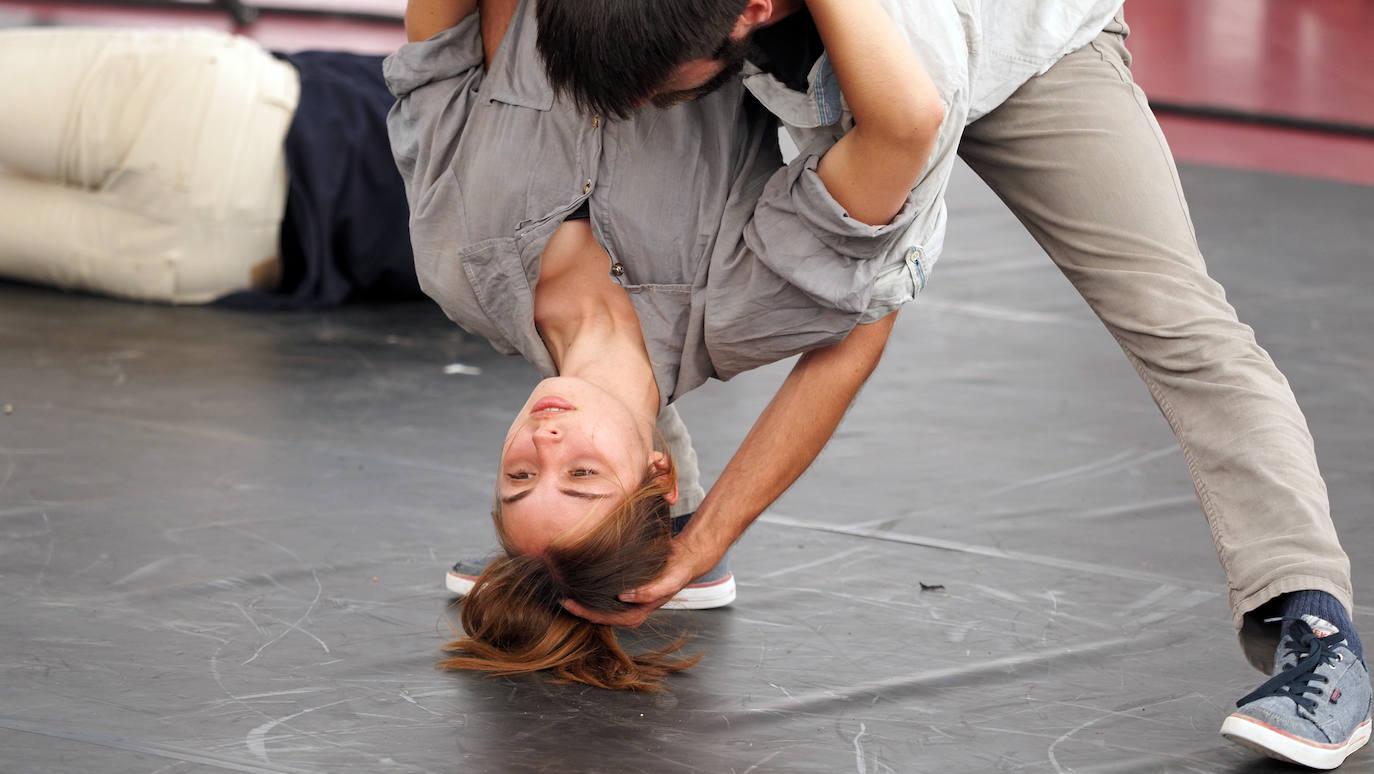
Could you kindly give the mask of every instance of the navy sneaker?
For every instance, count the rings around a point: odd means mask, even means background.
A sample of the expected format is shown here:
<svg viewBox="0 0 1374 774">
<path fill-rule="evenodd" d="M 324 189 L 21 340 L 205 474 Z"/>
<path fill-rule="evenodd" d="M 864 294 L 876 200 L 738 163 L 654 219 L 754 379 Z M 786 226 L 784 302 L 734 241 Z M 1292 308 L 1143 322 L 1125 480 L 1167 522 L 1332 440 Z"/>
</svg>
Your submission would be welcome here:
<svg viewBox="0 0 1374 774">
<path fill-rule="evenodd" d="M 729 567 L 729 557 L 728 552 L 715 567 L 683 589 L 669 602 L 664 605 L 664 609 L 694 610 L 719 608 L 731 604 L 736 598 L 737 594 L 735 581 Z M 445 583 L 448 590 L 459 597 L 464 596 L 474 587 L 477 578 L 496 554 L 491 554 L 483 558 L 462 560 L 454 564 L 447 574 Z M 679 533 L 690 519 L 692 514 L 673 518 L 673 535 Z"/>
<path fill-rule="evenodd" d="M 1371 687 L 1367 666 L 1350 650 L 1342 633 L 1325 620 L 1309 615 L 1296 619 L 1283 619 L 1284 631 L 1276 656 L 1274 676 L 1254 692 L 1237 701 L 1238 710 L 1227 718 L 1219 731 L 1224 737 L 1276 759 L 1318 769 L 1334 769 L 1369 741 L 1371 730 Z"/>
</svg>

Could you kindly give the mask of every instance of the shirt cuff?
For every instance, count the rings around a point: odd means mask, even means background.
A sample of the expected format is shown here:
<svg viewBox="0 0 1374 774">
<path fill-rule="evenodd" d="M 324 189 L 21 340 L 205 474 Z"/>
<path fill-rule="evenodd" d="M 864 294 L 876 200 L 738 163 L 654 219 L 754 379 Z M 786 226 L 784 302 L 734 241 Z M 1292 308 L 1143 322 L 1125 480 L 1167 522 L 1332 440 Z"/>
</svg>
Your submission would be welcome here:
<svg viewBox="0 0 1374 774">
<path fill-rule="evenodd" d="M 797 217 L 815 236 L 840 255 L 856 260 L 869 260 L 880 256 L 883 251 L 879 246 L 906 230 L 914 218 L 915 212 L 910 195 L 899 211 L 888 224 L 870 225 L 853 218 L 833 197 L 816 171 L 821 157 L 828 148 L 817 150 L 809 149 L 790 164 L 787 171 L 786 184 Z M 769 181 L 771 186 L 781 181 Z"/>
<path fill-rule="evenodd" d="M 909 229 L 917 211 L 910 197 L 888 224 L 870 225 L 851 217 L 829 192 L 815 170 L 823 151 L 813 145 L 785 169 L 777 171 L 764 188 L 746 236 L 759 260 L 778 275 L 807 294 L 819 304 L 846 312 L 862 312 L 867 308 L 883 258 L 895 241 Z"/>
</svg>

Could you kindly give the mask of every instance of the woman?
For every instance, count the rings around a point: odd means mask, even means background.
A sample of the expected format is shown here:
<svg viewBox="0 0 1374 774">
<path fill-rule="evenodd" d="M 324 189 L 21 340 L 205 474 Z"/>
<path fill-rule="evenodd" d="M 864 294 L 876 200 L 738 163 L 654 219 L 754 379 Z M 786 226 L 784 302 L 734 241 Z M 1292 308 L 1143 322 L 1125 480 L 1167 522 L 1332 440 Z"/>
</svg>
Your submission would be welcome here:
<svg viewBox="0 0 1374 774">
<path fill-rule="evenodd" d="M 399 100 L 388 125 L 412 208 L 412 238 L 421 286 L 462 326 L 533 362 L 545 375 L 513 423 L 504 444 L 493 520 L 506 555 L 489 563 L 462 605 L 463 638 L 450 644 L 445 667 L 508 674 L 548 669 L 561 678 L 609 688 L 652 689 L 662 677 L 694 662 L 670 656 L 676 645 L 634 656 L 619 647 L 612 628 L 577 617 L 624 611 L 619 595 L 658 576 L 679 544 L 670 539 L 672 511 L 689 512 L 702 497 L 689 472 L 680 481 L 670 454 L 655 444 L 657 422 L 671 450 L 685 439 L 668 404 L 712 375 L 721 378 L 804 351 L 886 334 L 893 312 L 925 283 L 922 266 L 877 266 L 866 260 L 900 237 L 910 216 L 906 197 L 923 170 L 943 116 L 941 101 L 912 51 L 874 0 L 812 0 L 809 4 L 856 125 L 823 154 L 807 152 L 781 170 L 774 124 L 760 108 L 742 98 L 738 81 L 669 110 L 645 109 L 616 122 L 581 114 L 551 92 L 535 52 L 534 0 L 475 2 L 412 0 L 406 14 L 410 43 L 387 61 L 386 76 Z M 713 58 L 722 41 L 700 41 L 701 67 L 716 75 L 728 65 Z M 697 160 L 689 180 L 664 175 L 685 155 Z M 747 5 L 741 0 L 722 9 L 737 16 Z"/>
</svg>

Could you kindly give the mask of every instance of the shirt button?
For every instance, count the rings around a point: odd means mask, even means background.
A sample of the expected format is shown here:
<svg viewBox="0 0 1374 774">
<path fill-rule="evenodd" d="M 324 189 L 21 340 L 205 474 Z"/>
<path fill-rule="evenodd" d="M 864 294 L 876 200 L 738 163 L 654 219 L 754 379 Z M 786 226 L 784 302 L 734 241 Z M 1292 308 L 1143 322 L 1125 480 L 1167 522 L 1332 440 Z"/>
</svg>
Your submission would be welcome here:
<svg viewBox="0 0 1374 774">
<path fill-rule="evenodd" d="M 581 192 L 585 195 L 590 193 L 592 187 L 589 181 L 588 183 L 584 184 Z"/>
<path fill-rule="evenodd" d="M 600 124 L 599 116 L 594 116 L 592 119 L 591 124 L 593 128 L 599 128 Z"/>
<path fill-rule="evenodd" d="M 621 263 L 617 262 L 612 264 L 611 269 L 611 274 L 616 277 L 623 277 L 626 271 L 625 267 Z"/>
</svg>

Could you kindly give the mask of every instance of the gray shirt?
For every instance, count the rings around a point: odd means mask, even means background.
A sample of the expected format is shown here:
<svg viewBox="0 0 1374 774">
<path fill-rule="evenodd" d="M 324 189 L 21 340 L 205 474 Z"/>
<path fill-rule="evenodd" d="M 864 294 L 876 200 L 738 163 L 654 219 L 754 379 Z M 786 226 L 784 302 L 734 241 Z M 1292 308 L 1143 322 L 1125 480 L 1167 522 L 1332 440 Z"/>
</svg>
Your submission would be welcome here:
<svg viewBox="0 0 1374 774">
<path fill-rule="evenodd" d="M 610 256 L 609 275 L 624 287 L 638 315 L 663 402 L 670 402 L 713 376 L 721 378 L 839 340 L 873 307 L 893 308 L 919 291 L 925 277 L 916 265 L 884 266 L 880 258 L 913 221 L 909 205 L 888 225 L 873 227 L 850 218 L 826 190 L 815 171 L 820 152 L 805 152 L 785 167 L 778 153 L 775 119 L 745 96 L 738 81 L 708 97 L 667 110 L 646 108 L 624 121 L 582 115 L 554 95 L 535 49 L 534 3 L 521 2 L 489 70 L 485 68 L 476 14 L 429 40 L 405 45 L 385 62 L 385 79 L 398 100 L 387 123 L 411 207 L 411 234 L 420 286 L 464 329 L 488 339 L 500 351 L 524 356 L 547 376 L 557 371 L 534 326 L 532 309 L 541 253 L 558 225 L 588 199 L 594 235 Z"/>
</svg>

